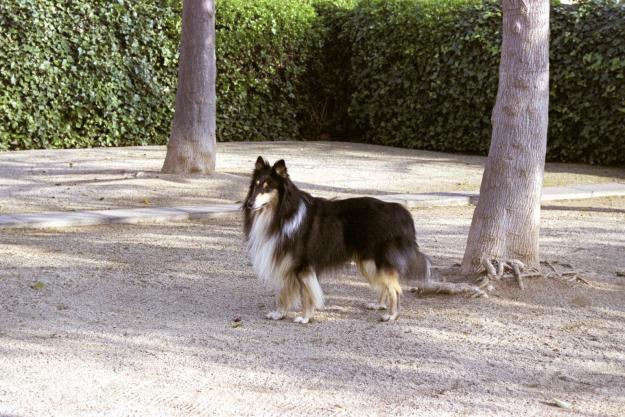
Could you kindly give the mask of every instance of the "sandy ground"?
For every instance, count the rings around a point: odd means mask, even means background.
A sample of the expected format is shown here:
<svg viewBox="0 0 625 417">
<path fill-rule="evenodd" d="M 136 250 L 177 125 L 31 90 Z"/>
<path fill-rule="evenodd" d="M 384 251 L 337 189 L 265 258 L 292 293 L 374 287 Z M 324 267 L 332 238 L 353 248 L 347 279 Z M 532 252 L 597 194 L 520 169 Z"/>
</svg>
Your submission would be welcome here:
<svg viewBox="0 0 625 417">
<path fill-rule="evenodd" d="M 562 270 L 570 263 L 591 285 L 535 278 L 524 292 L 507 283 L 488 299 L 453 297 L 418 297 L 406 290 L 400 320 L 394 323 L 379 323 L 379 313 L 363 309 L 373 294 L 352 269 L 321 279 L 328 307 L 310 325 L 266 321 L 262 315 L 273 306 L 274 295 L 257 283 L 245 254 L 240 219 L 234 216 L 200 222 L 91 227 L 57 230 L 0 230 L 0 417 L 180 416 L 556 416 L 623 417 L 625 407 L 625 197 L 590 200 L 550 203 L 543 207 L 542 258 Z M 308 191 L 327 196 L 478 189 L 483 158 L 359 145 L 312 143 L 260 143 L 256 144 L 220 144 L 218 173 L 208 178 L 163 176 L 158 173 L 164 154 L 163 148 L 144 148 L 0 153 L 0 213 L 234 201 L 243 199 L 248 172 L 258 154 L 286 159 L 294 179 Z M 421 245 L 433 257 L 439 275 L 448 274 L 461 259 L 473 209 L 469 207 L 413 210 Z M 574 165 L 549 165 L 545 185 L 623 181 L 625 171 Z M 570 411 L 552 406 L 553 397 L 572 404 Z"/>
<path fill-rule="evenodd" d="M 292 178 L 296 183 L 319 196 L 340 197 L 360 195 L 454 191 L 478 191 L 484 163 L 483 157 L 403 149 L 361 144 L 329 142 L 258 142 L 254 143 L 218 143 L 217 171 L 209 177 L 188 177 L 160 174 L 166 147 L 97 148 L 93 149 L 25 151 L 0 153 L 0 214 L 64 210 L 94 210 L 124 207 L 168 206 L 238 201 L 245 195 L 249 174 L 258 155 L 263 155 L 273 161 L 282 158 L 286 160 Z M 606 182 L 625 182 L 625 170 L 572 164 L 547 164 L 544 186 L 554 186 Z"/>
<path fill-rule="evenodd" d="M 535 279 L 524 292 L 506 284 L 487 300 L 456 297 L 417 297 L 406 291 L 399 322 L 378 323 L 379 313 L 362 308 L 373 294 L 351 269 L 322 280 L 328 307 L 309 325 L 264 320 L 263 315 L 273 304 L 273 294 L 258 285 L 249 266 L 241 238 L 241 221 L 236 217 L 193 223 L 117 226 L 55 230 L 3 231 L 0 237 L 0 415 L 4 417 L 51 416 L 267 416 L 298 415 L 323 416 L 624 416 L 625 398 L 625 278 L 616 274 L 625 273 L 625 198 L 553 203 L 543 209 L 542 257 L 558 266 L 570 262 L 593 286 Z M 436 265 L 444 270 L 460 260 L 472 210 L 468 207 L 413 210 L 422 245 L 433 257 Z M 564 410 L 549 405 L 554 397 L 572 403 L 572 410 Z"/>
</svg>

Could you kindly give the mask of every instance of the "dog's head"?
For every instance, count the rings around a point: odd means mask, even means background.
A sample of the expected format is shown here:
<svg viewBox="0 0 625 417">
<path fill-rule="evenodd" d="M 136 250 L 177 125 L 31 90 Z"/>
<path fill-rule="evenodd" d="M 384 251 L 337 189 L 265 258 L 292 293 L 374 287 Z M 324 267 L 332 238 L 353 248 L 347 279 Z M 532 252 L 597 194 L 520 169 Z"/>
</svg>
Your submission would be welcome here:
<svg viewBox="0 0 625 417">
<path fill-rule="evenodd" d="M 284 160 L 279 160 L 272 166 L 260 156 L 256 161 L 248 193 L 244 205 L 244 210 L 257 211 L 272 207 L 276 207 L 282 194 L 288 179 L 288 175 L 286 165 Z"/>
</svg>

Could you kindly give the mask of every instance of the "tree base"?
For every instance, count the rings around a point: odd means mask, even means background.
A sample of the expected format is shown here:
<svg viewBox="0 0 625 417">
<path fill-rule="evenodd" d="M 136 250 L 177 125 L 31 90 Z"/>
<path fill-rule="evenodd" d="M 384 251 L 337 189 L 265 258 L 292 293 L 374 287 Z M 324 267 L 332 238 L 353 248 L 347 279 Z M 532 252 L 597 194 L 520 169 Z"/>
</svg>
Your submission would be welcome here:
<svg viewBox="0 0 625 417">
<path fill-rule="evenodd" d="M 201 146 L 193 146 L 183 143 L 177 144 L 169 144 L 166 157 L 161 172 L 169 174 L 201 174 L 205 175 L 211 173 L 215 168 L 215 158 L 213 152 Z"/>
</svg>

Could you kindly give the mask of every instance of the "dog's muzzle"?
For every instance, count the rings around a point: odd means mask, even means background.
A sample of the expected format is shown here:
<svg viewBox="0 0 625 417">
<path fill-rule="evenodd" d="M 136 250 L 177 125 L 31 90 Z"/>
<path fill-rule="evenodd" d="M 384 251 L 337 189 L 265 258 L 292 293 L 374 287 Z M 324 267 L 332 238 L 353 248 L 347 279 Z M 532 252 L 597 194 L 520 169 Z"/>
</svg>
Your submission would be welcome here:
<svg viewBox="0 0 625 417">
<path fill-rule="evenodd" d="M 252 211 L 258 211 L 265 207 L 269 205 L 269 202 L 264 203 L 257 207 L 254 206 L 254 202 L 253 201 L 251 202 L 247 202 L 245 206 L 246 208 Z"/>
</svg>

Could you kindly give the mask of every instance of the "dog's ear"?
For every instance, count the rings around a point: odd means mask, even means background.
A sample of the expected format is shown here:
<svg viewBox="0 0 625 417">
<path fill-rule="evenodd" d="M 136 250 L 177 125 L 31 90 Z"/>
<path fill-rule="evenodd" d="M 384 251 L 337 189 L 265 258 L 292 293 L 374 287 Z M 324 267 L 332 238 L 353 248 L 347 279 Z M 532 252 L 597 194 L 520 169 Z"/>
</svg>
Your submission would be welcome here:
<svg viewBox="0 0 625 417">
<path fill-rule="evenodd" d="M 258 156 L 258 157 L 255 164 L 255 168 L 256 170 L 260 170 L 264 168 L 268 165 L 266 161 L 261 157 L 263 156 Z"/>
<path fill-rule="evenodd" d="M 273 166 L 273 170 L 280 176 L 284 178 L 288 177 L 287 168 L 285 162 L 282 158 L 281 160 L 277 161 Z"/>
</svg>

